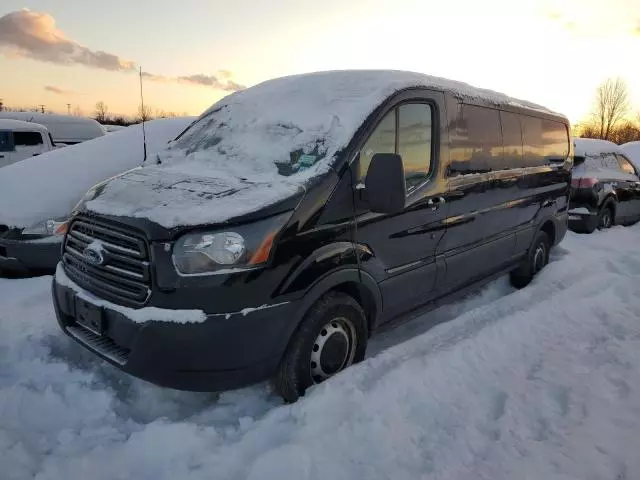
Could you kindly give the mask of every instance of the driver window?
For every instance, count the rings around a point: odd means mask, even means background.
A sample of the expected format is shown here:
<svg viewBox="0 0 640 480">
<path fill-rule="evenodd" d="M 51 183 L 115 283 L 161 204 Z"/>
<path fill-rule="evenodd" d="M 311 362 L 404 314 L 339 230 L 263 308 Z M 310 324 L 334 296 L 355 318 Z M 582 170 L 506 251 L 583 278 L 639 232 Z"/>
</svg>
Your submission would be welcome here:
<svg viewBox="0 0 640 480">
<path fill-rule="evenodd" d="M 401 105 L 389 113 L 383 118 L 360 151 L 359 173 L 360 181 L 364 181 L 373 156 L 378 153 L 398 153 L 402 158 L 404 166 L 406 189 L 409 193 L 426 181 L 431 169 L 433 114 L 431 105 L 424 103 L 409 103 Z"/>
<path fill-rule="evenodd" d="M 396 113 L 395 109 L 386 115 L 378 125 L 363 147 L 360 152 L 360 178 L 363 182 L 364 180 L 373 156 L 378 153 L 396 153 Z"/>
</svg>

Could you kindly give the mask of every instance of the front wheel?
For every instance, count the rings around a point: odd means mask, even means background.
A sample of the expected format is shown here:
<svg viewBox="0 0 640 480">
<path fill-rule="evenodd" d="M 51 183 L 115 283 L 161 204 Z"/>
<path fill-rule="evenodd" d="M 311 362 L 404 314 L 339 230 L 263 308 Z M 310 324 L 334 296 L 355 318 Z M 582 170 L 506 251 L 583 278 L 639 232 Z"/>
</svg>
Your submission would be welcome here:
<svg viewBox="0 0 640 480">
<path fill-rule="evenodd" d="M 276 392 L 287 402 L 295 402 L 310 387 L 325 380 L 364 358 L 368 338 L 366 315 L 357 301 L 350 296 L 340 292 L 330 292 L 319 299 L 309 310 L 291 340 L 273 381 Z"/>
<path fill-rule="evenodd" d="M 535 237 L 527 256 L 521 265 L 515 270 L 511 272 L 510 279 L 512 285 L 517 288 L 523 288 L 529 284 L 532 280 L 548 263 L 551 243 L 548 236 L 544 231 L 540 231 Z"/>
</svg>

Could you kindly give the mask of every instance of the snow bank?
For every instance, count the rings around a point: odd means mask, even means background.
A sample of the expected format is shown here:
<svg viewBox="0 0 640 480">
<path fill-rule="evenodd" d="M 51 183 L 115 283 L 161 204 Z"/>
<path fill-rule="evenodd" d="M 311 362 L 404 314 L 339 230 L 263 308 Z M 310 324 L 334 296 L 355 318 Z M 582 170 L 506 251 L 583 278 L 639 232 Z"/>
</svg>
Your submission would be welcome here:
<svg viewBox="0 0 640 480">
<path fill-rule="evenodd" d="M 157 388 L 126 376 L 77 346 L 57 330 L 50 299 L 50 278 L 0 281 L 0 477 L 12 480 L 35 477 L 39 480 L 152 478 L 156 480 L 261 479 L 339 480 L 368 479 L 589 479 L 640 478 L 640 458 L 637 453 L 640 425 L 640 264 L 637 254 L 640 225 L 582 236 L 570 234 L 552 254 L 551 263 L 527 289 L 514 291 L 503 277 L 470 298 L 426 315 L 373 340 L 368 360 L 311 391 L 295 405 L 283 406 L 264 385 L 219 395 L 193 394 Z M 430 330 L 432 324 L 453 319 Z"/>
<path fill-rule="evenodd" d="M 491 91 L 474 88 L 466 84 L 415 73 L 396 71 L 332 71 L 286 77 L 268 81 L 248 89 L 231 94 L 213 105 L 185 135 L 157 157 L 163 165 L 151 168 L 148 181 L 142 182 L 138 174 L 134 183 L 125 177 L 110 183 L 97 199 L 87 204 L 87 208 L 98 213 L 148 218 L 168 228 L 180 225 L 195 225 L 219 222 L 254 211 L 262 206 L 282 200 L 306 185 L 309 180 L 327 171 L 331 166 L 337 153 L 345 147 L 365 120 L 381 102 L 397 91 L 413 87 L 422 87 L 451 91 L 460 98 L 482 99 L 497 105 L 517 105 L 547 111 L 542 107 Z M 212 191 L 202 192 L 195 182 L 189 182 L 188 177 L 214 179 L 221 184 Z M 185 176 L 177 179 L 185 188 L 172 188 L 176 181 L 163 179 L 164 173 Z"/>
<path fill-rule="evenodd" d="M 77 145 L 65 147 L 0 169 L 0 224 L 21 227 L 29 226 L 44 220 L 66 216 L 89 188 L 95 184 L 139 165 L 143 158 L 142 130 L 140 125 L 136 125 Z M 154 120 L 146 124 L 147 145 L 150 153 L 161 149 L 195 119 L 191 117 Z"/>
</svg>

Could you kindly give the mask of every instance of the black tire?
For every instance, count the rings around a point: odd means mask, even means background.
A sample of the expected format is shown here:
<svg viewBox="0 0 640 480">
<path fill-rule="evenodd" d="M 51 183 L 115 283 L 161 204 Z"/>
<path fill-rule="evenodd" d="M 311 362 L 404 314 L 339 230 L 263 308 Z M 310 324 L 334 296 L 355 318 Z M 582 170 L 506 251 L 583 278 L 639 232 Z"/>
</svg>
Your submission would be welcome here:
<svg viewBox="0 0 640 480">
<path fill-rule="evenodd" d="M 330 377 L 352 364 L 363 361 L 367 345 L 368 333 L 366 314 L 357 301 L 350 296 L 340 292 L 329 292 L 319 299 L 309 310 L 291 339 L 273 382 L 276 392 L 288 403 L 295 402 L 309 387 Z M 322 361 L 323 353 L 327 353 L 327 362 L 324 366 L 312 361 L 314 356 Z M 345 347 L 347 353 L 340 366 L 337 365 Z M 317 375 L 318 370 L 325 374 L 323 368 L 327 368 L 329 375 L 324 377 Z M 345 339 L 352 333 L 349 341 Z M 324 346 L 320 350 L 319 342 Z"/>
<path fill-rule="evenodd" d="M 598 214 L 597 227 L 600 231 L 601 230 L 607 229 L 612 227 L 614 223 L 614 210 L 613 206 L 610 202 L 609 204 L 603 206 Z"/>
<path fill-rule="evenodd" d="M 544 231 L 540 231 L 535 237 L 530 249 L 523 263 L 515 270 L 511 272 L 510 277 L 511 284 L 518 289 L 526 287 L 532 280 L 548 263 L 551 244 L 548 236 Z"/>
</svg>

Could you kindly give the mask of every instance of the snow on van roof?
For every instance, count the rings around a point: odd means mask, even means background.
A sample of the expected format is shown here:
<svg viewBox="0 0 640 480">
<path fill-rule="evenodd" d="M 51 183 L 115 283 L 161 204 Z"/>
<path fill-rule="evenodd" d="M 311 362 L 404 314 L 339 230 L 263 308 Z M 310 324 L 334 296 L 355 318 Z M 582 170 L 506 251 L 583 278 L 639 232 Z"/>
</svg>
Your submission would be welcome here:
<svg viewBox="0 0 640 480">
<path fill-rule="evenodd" d="M 88 189 L 97 183 L 141 165 L 143 157 L 142 125 L 133 125 L 120 131 L 72 146 L 63 147 L 10 165 L 0 169 L 0 224 L 15 227 L 26 227 L 47 219 L 66 217 L 74 206 Z M 150 154 L 161 149 L 193 121 L 195 117 L 177 117 L 179 118 L 152 120 L 146 124 L 147 147 Z"/>
<path fill-rule="evenodd" d="M 586 138 L 574 138 L 575 148 L 575 156 L 585 157 L 586 156 L 597 156 L 609 153 L 620 153 L 620 147 L 614 143 L 606 140 Z"/>
<path fill-rule="evenodd" d="M 0 130 L 4 129 L 8 130 L 29 131 L 36 131 L 44 133 L 48 132 L 47 128 L 43 125 L 35 123 L 20 120 L 6 119 L 0 119 Z"/>
<path fill-rule="evenodd" d="M 0 114 L 0 118 L 14 119 L 29 122 L 39 123 L 39 121 L 44 121 L 50 123 L 75 123 L 96 124 L 100 125 L 96 120 L 86 117 L 56 114 L 44 114 L 36 112 L 22 112 L 2 111 Z"/>
<path fill-rule="evenodd" d="M 206 111 L 194 125 L 167 150 L 160 155 L 161 165 L 148 172 L 146 182 L 137 174 L 135 191 L 125 185 L 126 180 L 112 182 L 96 200 L 87 204 L 88 208 L 98 213 L 149 218 L 167 227 L 224 221 L 282 199 L 314 177 L 328 170 L 333 163 L 337 153 L 345 148 L 368 116 L 388 97 L 401 90 L 419 87 L 451 92 L 459 98 L 484 101 L 496 105 L 521 107 L 547 113 L 553 113 L 541 106 L 462 83 L 412 72 L 355 70 L 321 72 L 285 77 L 267 81 L 223 98 Z M 159 188 L 163 171 L 166 175 L 181 173 L 186 177 L 224 178 L 226 188 L 244 191 L 246 198 L 233 195 L 222 198 L 204 199 L 201 195 L 186 199 L 184 192 Z M 254 192 L 250 196 L 245 181 L 249 181 Z"/>
</svg>

